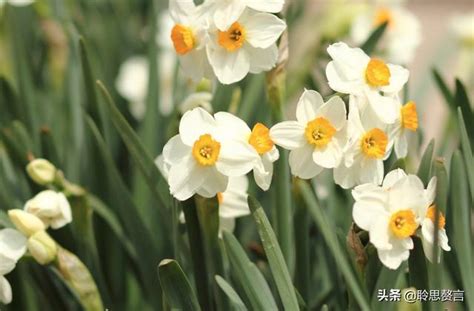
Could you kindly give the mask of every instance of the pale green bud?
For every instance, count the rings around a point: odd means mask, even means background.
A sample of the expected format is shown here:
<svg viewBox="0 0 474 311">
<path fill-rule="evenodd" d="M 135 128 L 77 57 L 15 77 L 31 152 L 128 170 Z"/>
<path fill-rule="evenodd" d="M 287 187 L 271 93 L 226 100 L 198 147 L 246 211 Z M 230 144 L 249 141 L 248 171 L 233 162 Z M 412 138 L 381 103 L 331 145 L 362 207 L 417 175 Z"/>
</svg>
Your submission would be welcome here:
<svg viewBox="0 0 474 311">
<path fill-rule="evenodd" d="M 56 173 L 57 169 L 52 163 L 47 160 L 43 159 L 36 159 L 27 164 L 26 170 L 31 179 L 40 185 L 46 185 L 51 183 L 55 181 Z"/>
<path fill-rule="evenodd" d="M 44 265 L 48 264 L 55 260 L 58 250 L 56 242 L 44 231 L 39 231 L 34 234 L 28 239 L 27 246 L 28 250 L 32 256 L 39 264 Z"/>
<path fill-rule="evenodd" d="M 41 219 L 34 215 L 19 209 L 13 209 L 8 211 L 8 215 L 10 219 L 19 231 L 23 233 L 25 236 L 29 237 L 39 231 L 45 230 L 45 226 Z"/>
</svg>

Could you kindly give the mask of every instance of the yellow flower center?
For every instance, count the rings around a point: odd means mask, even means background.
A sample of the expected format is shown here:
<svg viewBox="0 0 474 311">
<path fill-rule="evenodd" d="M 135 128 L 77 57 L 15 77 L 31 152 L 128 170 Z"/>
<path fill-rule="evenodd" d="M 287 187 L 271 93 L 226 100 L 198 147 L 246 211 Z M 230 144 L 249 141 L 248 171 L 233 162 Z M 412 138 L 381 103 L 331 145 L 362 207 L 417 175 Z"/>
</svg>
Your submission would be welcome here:
<svg viewBox="0 0 474 311">
<path fill-rule="evenodd" d="M 274 144 L 274 143 L 271 139 L 269 133 L 269 129 L 264 125 L 260 123 L 257 123 L 253 128 L 250 136 L 248 140 L 248 143 L 253 146 L 256 151 L 257 151 L 259 155 L 261 155 L 269 151 L 273 148 Z"/>
<path fill-rule="evenodd" d="M 309 144 L 313 145 L 317 148 L 323 148 L 329 143 L 336 132 L 336 130 L 328 120 L 322 117 L 319 117 L 307 123 L 305 130 L 305 136 Z"/>
<path fill-rule="evenodd" d="M 213 139 L 211 135 L 205 134 L 200 136 L 198 140 L 193 144 L 192 154 L 198 163 L 203 166 L 210 166 L 215 164 L 218 158 L 220 151 L 221 146 L 219 142 Z"/>
<path fill-rule="evenodd" d="M 377 27 L 386 22 L 388 23 L 388 26 L 390 26 L 394 23 L 393 18 L 392 12 L 389 9 L 385 8 L 381 8 L 376 11 L 374 20 L 373 24 L 376 28 Z"/>
<path fill-rule="evenodd" d="M 176 24 L 173 28 L 171 34 L 171 38 L 175 49 L 177 53 L 181 55 L 185 55 L 193 49 L 195 45 L 195 40 L 194 35 L 191 28 L 185 26 L 180 24 Z"/>
<path fill-rule="evenodd" d="M 388 67 L 382 60 L 376 59 L 371 59 L 368 64 L 366 70 L 365 74 L 366 80 L 369 85 L 373 87 L 379 87 L 388 85 L 390 80 L 391 75 L 390 71 Z"/>
<path fill-rule="evenodd" d="M 392 233 L 398 238 L 406 238 L 412 235 L 417 231 L 418 225 L 415 219 L 415 213 L 411 210 L 401 210 L 391 215 L 389 226 Z"/>
<path fill-rule="evenodd" d="M 426 215 L 427 218 L 431 219 L 434 224 L 435 222 L 436 207 L 435 205 L 431 205 L 428 209 Z M 439 217 L 438 228 L 440 229 L 444 229 L 445 225 L 445 218 L 443 214 L 439 211 Z"/>
<path fill-rule="evenodd" d="M 232 52 L 240 49 L 245 41 L 246 36 L 246 32 L 240 23 L 234 22 L 227 31 L 218 31 L 218 43 L 228 51 Z"/>
<path fill-rule="evenodd" d="M 418 119 L 415 102 L 411 101 L 410 101 L 404 105 L 401 109 L 401 123 L 402 127 L 412 131 L 416 131 L 418 127 Z"/>
<path fill-rule="evenodd" d="M 360 144 L 362 151 L 367 157 L 375 159 L 380 159 L 384 157 L 386 149 L 388 142 L 388 138 L 386 134 L 381 130 L 377 128 L 375 128 L 365 133 L 360 142 Z"/>
</svg>

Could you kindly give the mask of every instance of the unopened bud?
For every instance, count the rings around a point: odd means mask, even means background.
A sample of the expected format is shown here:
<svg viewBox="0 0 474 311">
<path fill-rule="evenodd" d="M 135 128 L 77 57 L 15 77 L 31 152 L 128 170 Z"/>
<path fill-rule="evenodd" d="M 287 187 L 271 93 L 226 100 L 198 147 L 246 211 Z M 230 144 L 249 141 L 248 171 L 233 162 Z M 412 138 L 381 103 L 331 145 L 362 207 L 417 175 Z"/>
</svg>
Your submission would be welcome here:
<svg viewBox="0 0 474 311">
<path fill-rule="evenodd" d="M 28 250 L 34 259 L 40 264 L 45 265 L 50 263 L 56 259 L 57 253 L 57 245 L 55 241 L 44 231 L 39 231 L 34 234 L 28 239 L 27 246 Z"/>
<path fill-rule="evenodd" d="M 16 227 L 21 232 L 28 237 L 29 237 L 39 231 L 45 230 L 45 226 L 41 219 L 34 215 L 19 209 L 13 209 L 8 211 L 8 215 L 10 219 Z"/>
<path fill-rule="evenodd" d="M 28 164 L 26 168 L 28 174 L 31 178 L 35 182 L 40 185 L 44 185 L 52 183 L 55 179 L 57 169 L 52 163 L 47 160 L 43 159 L 35 159 Z"/>
</svg>

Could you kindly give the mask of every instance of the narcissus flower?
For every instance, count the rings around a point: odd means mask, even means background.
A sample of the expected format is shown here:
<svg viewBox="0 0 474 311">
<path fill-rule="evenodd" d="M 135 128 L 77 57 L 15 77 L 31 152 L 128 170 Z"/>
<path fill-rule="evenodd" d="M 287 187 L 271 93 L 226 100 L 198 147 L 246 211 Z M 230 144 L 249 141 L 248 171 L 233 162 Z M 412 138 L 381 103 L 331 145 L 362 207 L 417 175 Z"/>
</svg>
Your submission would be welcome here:
<svg viewBox="0 0 474 311">
<path fill-rule="evenodd" d="M 246 176 L 235 177 L 229 178 L 229 182 L 225 191 L 217 194 L 219 206 L 220 227 L 219 229 L 221 233 L 224 230 L 231 232 L 233 232 L 235 225 L 235 218 L 246 216 L 250 214 L 250 210 L 247 203 L 248 179 Z"/>
<path fill-rule="evenodd" d="M 163 160 L 162 167 L 168 171 L 168 181 L 171 193 L 177 200 L 186 200 L 196 193 L 204 197 L 214 197 L 219 192 L 223 192 L 227 187 L 229 176 L 234 177 L 245 175 L 253 168 L 256 157 L 252 146 L 241 141 L 230 139 L 226 134 L 227 128 L 221 127 L 218 123 L 208 112 L 201 108 L 196 108 L 185 113 L 180 121 L 179 134 L 170 139 L 163 149 Z"/>
<path fill-rule="evenodd" d="M 341 161 L 347 140 L 346 122 L 346 110 L 345 105 L 340 97 L 334 96 L 325 103 L 319 92 L 306 90 L 301 97 L 298 103 L 296 113 L 297 121 L 286 121 L 276 124 L 271 128 L 270 135 L 277 145 L 287 149 L 291 150 L 289 158 L 291 171 L 293 175 L 304 179 L 309 179 L 314 177 L 318 174 L 325 168 L 334 168 L 338 166 Z"/>
<path fill-rule="evenodd" d="M 225 112 L 220 112 L 215 114 L 216 121 L 221 124 L 222 127 L 226 127 L 227 131 L 226 134 L 232 139 L 239 140 L 250 145 L 253 151 L 255 159 L 253 172 L 256 183 L 263 190 L 268 190 L 270 186 L 273 174 L 273 162 L 279 159 L 279 154 L 278 150 L 275 146 L 273 141 L 270 137 L 270 131 L 266 126 L 261 123 L 257 123 L 251 130 L 245 122 L 232 114 Z"/>
<path fill-rule="evenodd" d="M 213 8 L 214 12 L 213 16 L 214 22 L 219 30 L 223 31 L 227 29 L 236 21 L 237 21 L 247 7 L 248 8 L 262 12 L 275 13 L 279 13 L 282 9 L 284 4 L 284 0 L 264 0 L 260 1 L 248 0 L 218 0 L 213 2 Z"/>
<path fill-rule="evenodd" d="M 206 92 L 197 92 L 191 94 L 187 97 L 185 99 L 179 106 L 179 111 L 183 114 L 187 112 L 189 110 L 191 110 L 195 108 L 200 107 L 212 114 L 213 110 L 211 103 L 213 97 L 212 93 Z"/>
<path fill-rule="evenodd" d="M 9 304 L 12 300 L 12 289 L 8 281 L 4 276 L 12 271 L 15 267 L 18 260 L 23 256 L 26 251 L 26 239 L 23 234 L 13 229 L 8 228 L 0 230 L 0 302 L 4 304 Z"/>
<path fill-rule="evenodd" d="M 409 252 L 414 246 L 412 238 L 421 224 L 421 216 L 425 210 L 426 200 L 424 196 L 425 189 L 420 179 L 414 175 L 407 175 L 401 170 L 395 170 L 387 174 L 383 183 L 382 187 L 372 183 L 364 184 L 356 187 L 352 192 L 355 201 L 353 209 L 353 214 L 354 222 L 361 228 L 369 232 L 370 241 L 377 249 L 378 257 L 385 266 L 391 269 L 397 269 L 403 261 L 407 260 L 409 256 Z"/>
<path fill-rule="evenodd" d="M 408 136 L 412 133 L 416 131 L 418 127 L 418 117 L 415 102 L 411 101 L 402 106 L 402 105 L 399 106 L 400 112 L 399 118 L 390 128 L 391 135 L 394 140 L 394 147 L 397 158 L 402 158 L 406 157 L 408 149 Z"/>
<path fill-rule="evenodd" d="M 327 66 L 326 73 L 329 85 L 335 91 L 360 97 L 367 98 L 367 102 L 381 121 L 390 124 L 395 122 L 398 117 L 398 103 L 395 96 L 403 87 L 407 81 L 409 76 L 409 71 L 398 65 L 387 64 L 381 59 L 371 58 L 360 49 L 348 47 L 345 43 L 339 42 L 329 46 L 327 50 L 332 60 Z"/>
<path fill-rule="evenodd" d="M 381 184 L 384 172 L 383 162 L 390 154 L 393 143 L 387 132 L 386 125 L 381 122 L 374 114 L 372 110 L 366 108 L 361 114 L 357 108 L 356 98 L 351 95 L 350 102 L 350 107 L 348 125 L 348 132 L 350 136 L 344 156 L 344 160 L 340 164 L 334 171 L 334 179 L 337 184 L 346 189 L 351 188 L 359 184 L 368 183 Z"/>
<path fill-rule="evenodd" d="M 35 197 L 27 201 L 24 207 L 25 211 L 34 215 L 41 219 L 46 226 L 50 226 L 54 229 L 59 229 L 72 221 L 72 216 L 70 204 L 65 196 L 62 192 L 58 192 L 51 190 L 45 190 L 36 195 Z"/>
<path fill-rule="evenodd" d="M 249 73 L 258 73 L 269 70 L 275 66 L 278 55 L 278 49 L 275 43 L 286 28 L 286 23 L 274 15 L 267 13 L 260 13 L 250 10 L 246 10 L 240 17 L 240 18 L 224 30 L 215 30 L 211 35 L 211 39 L 207 47 L 207 53 L 209 61 L 219 81 L 224 84 L 230 84 L 241 80 Z"/>
<path fill-rule="evenodd" d="M 361 14 L 355 19 L 351 29 L 351 37 L 355 44 L 359 45 L 366 41 L 375 28 L 386 22 L 388 23 L 383 37 L 379 45 L 387 59 L 392 62 L 398 64 L 405 64 L 411 62 L 415 56 L 416 48 L 421 44 L 421 27 L 420 22 L 414 14 L 400 5 L 378 5 L 369 9 L 368 11 Z"/>
<path fill-rule="evenodd" d="M 209 8 L 204 4 L 197 7 L 192 0 L 170 0 L 169 5 L 169 10 L 172 18 L 175 23 L 171 31 L 170 37 L 179 59 L 181 68 L 186 75 L 196 81 L 199 81 L 201 78 L 210 76 L 211 71 L 207 60 L 205 47 L 208 40 L 208 36 L 207 31 L 209 26 L 209 22 L 206 13 Z"/>
</svg>

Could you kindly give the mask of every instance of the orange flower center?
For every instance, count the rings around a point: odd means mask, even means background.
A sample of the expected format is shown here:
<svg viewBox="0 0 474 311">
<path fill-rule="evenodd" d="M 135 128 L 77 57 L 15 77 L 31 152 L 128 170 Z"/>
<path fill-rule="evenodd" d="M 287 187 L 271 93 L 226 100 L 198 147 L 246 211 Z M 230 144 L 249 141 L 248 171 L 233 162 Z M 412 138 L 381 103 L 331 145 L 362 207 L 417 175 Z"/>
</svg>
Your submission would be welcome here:
<svg viewBox="0 0 474 311">
<path fill-rule="evenodd" d="M 240 49 L 245 41 L 246 36 L 246 32 L 240 23 L 234 22 L 227 31 L 218 31 L 218 43 L 228 51 L 232 52 Z"/>
<path fill-rule="evenodd" d="M 374 27 L 377 27 L 381 25 L 382 24 L 387 22 L 389 27 L 390 26 L 393 25 L 394 21 L 393 22 L 393 17 L 392 13 L 389 9 L 385 8 L 381 8 L 376 11 L 374 21 L 373 23 Z"/>
<path fill-rule="evenodd" d="M 415 102 L 411 101 L 410 101 L 404 105 L 401 109 L 401 123 L 402 127 L 412 131 L 416 131 L 418 127 L 418 119 Z"/>
<path fill-rule="evenodd" d="M 417 231 L 418 225 L 415 219 L 415 213 L 411 210 L 401 210 L 391 215 L 389 223 L 389 227 L 391 231 L 396 237 L 401 238 L 406 238 L 413 235 Z"/>
<path fill-rule="evenodd" d="M 218 158 L 220 151 L 221 146 L 219 142 L 213 139 L 211 135 L 205 134 L 200 136 L 198 140 L 193 144 L 192 154 L 195 159 L 200 165 L 205 166 L 210 166 L 215 164 Z"/>
<path fill-rule="evenodd" d="M 218 192 L 217 195 L 218 204 L 222 204 L 223 200 L 223 196 L 222 192 Z"/>
<path fill-rule="evenodd" d="M 368 84 L 373 87 L 379 87 L 388 85 L 390 80 L 391 75 L 390 71 L 388 67 L 382 60 L 376 59 L 371 59 L 368 64 L 366 68 L 365 77 Z"/>
<path fill-rule="evenodd" d="M 177 53 L 181 55 L 185 55 L 193 49 L 195 45 L 195 40 L 194 35 L 191 28 L 185 26 L 180 24 L 176 24 L 173 28 L 171 34 L 171 38 L 175 49 Z"/>
<path fill-rule="evenodd" d="M 322 117 L 319 117 L 307 123 L 305 130 L 305 136 L 308 143 L 313 145 L 317 148 L 323 148 L 329 143 L 336 132 L 336 130 L 330 122 L 326 119 Z"/>
<path fill-rule="evenodd" d="M 375 159 L 380 159 L 384 157 L 386 149 L 388 142 L 388 138 L 386 134 L 381 130 L 377 128 L 375 128 L 365 133 L 361 139 L 360 144 L 362 151 L 367 157 Z"/>
<path fill-rule="evenodd" d="M 435 205 L 431 205 L 428 209 L 426 215 L 426 217 L 430 219 L 434 224 L 435 222 L 436 211 L 436 207 Z M 445 218 L 443 214 L 439 211 L 439 217 L 438 228 L 440 229 L 444 229 L 445 225 Z"/>
<path fill-rule="evenodd" d="M 257 123 L 253 128 L 250 136 L 248 140 L 248 143 L 253 146 L 260 156 L 261 155 L 269 151 L 274 147 L 274 143 L 271 139 L 269 134 L 269 130 L 266 126 L 261 123 Z"/>
</svg>

